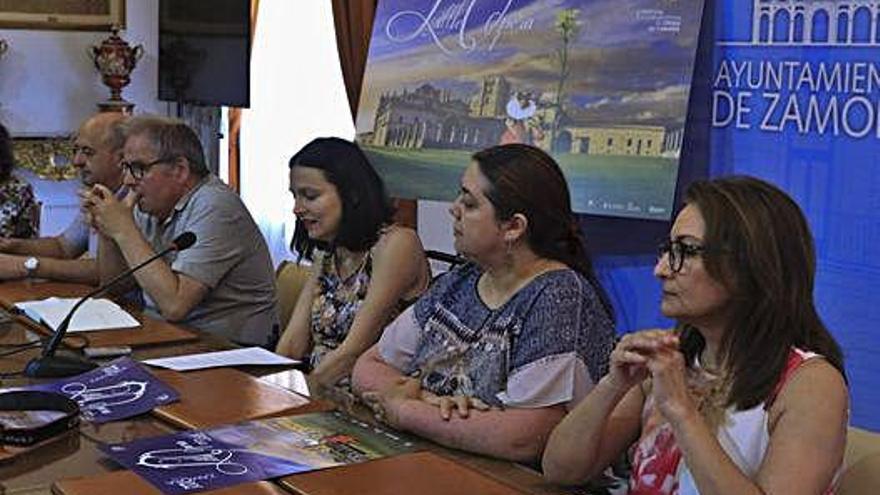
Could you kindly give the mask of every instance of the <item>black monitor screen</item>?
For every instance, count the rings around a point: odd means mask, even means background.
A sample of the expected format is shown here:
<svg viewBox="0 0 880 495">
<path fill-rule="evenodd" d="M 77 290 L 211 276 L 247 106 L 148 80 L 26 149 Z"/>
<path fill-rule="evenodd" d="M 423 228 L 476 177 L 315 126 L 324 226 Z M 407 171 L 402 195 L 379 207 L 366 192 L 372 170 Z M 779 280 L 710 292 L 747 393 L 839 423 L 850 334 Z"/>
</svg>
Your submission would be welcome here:
<svg viewBox="0 0 880 495">
<path fill-rule="evenodd" d="M 250 49 L 250 0 L 219 0 L 203 1 L 181 0 L 159 0 L 159 100 L 185 102 L 207 105 L 217 105 L 241 107 L 249 107 Z"/>
</svg>

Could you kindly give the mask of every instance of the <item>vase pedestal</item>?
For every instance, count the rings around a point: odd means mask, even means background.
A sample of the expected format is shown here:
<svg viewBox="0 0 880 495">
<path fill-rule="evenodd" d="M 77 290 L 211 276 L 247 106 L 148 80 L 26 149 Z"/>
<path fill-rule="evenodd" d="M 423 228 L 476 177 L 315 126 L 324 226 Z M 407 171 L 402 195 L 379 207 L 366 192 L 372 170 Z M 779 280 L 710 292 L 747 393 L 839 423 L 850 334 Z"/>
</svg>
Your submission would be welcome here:
<svg viewBox="0 0 880 495">
<path fill-rule="evenodd" d="M 124 100 L 106 100 L 106 101 L 97 103 L 100 113 L 108 112 L 121 113 L 127 115 L 132 115 L 135 104 Z"/>
</svg>

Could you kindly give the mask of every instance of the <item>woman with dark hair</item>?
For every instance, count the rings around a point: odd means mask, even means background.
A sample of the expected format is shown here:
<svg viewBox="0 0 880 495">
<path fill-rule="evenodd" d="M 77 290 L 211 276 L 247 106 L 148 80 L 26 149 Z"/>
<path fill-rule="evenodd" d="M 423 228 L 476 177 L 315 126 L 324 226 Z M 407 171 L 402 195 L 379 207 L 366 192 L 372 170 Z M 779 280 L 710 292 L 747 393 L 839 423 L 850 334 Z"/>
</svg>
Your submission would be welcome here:
<svg viewBox="0 0 880 495">
<path fill-rule="evenodd" d="M 32 238 L 37 236 L 38 216 L 38 209 L 34 193 L 30 184 L 12 174 L 14 166 L 14 160 L 11 137 L 6 127 L 0 124 L 0 238 Z"/>
<path fill-rule="evenodd" d="M 456 250 L 470 262 L 441 276 L 421 298 L 387 327 L 379 343 L 359 359 L 353 373 L 353 386 L 386 422 L 396 428 L 420 435 L 448 446 L 517 461 L 536 461 L 553 426 L 605 375 L 614 337 L 612 311 L 594 275 L 571 207 L 567 184 L 557 164 L 543 151 L 524 144 L 507 144 L 477 152 L 462 178 L 460 194 L 450 208 Z"/>
<path fill-rule="evenodd" d="M 826 494 L 842 461 L 845 443 L 848 399 L 841 351 L 819 318 L 813 303 L 815 256 L 812 238 L 805 218 L 796 203 L 778 188 L 755 178 L 737 177 L 693 183 L 686 193 L 686 203 L 674 222 L 669 240 L 662 245 L 655 271 L 663 286 L 661 311 L 680 323 L 675 331 L 649 330 L 626 335 L 612 352 L 610 371 L 579 406 L 560 423 L 549 440 L 543 462 L 546 477 L 559 483 L 575 483 L 591 479 L 633 443 L 630 494 Z"/>
<path fill-rule="evenodd" d="M 310 369 L 310 381 L 321 386 L 331 386 L 348 377 L 357 357 L 376 342 L 383 328 L 399 311 L 423 292 L 430 281 L 430 271 L 419 239 L 411 229 L 391 225 L 392 209 L 381 180 L 359 147 L 348 141 L 336 138 L 318 138 L 309 143 L 290 159 L 290 188 L 295 200 L 296 224 L 292 247 L 299 255 L 313 261 L 312 275 L 305 284 L 286 329 L 279 342 L 276 352 L 298 359 L 305 359 Z"/>
</svg>

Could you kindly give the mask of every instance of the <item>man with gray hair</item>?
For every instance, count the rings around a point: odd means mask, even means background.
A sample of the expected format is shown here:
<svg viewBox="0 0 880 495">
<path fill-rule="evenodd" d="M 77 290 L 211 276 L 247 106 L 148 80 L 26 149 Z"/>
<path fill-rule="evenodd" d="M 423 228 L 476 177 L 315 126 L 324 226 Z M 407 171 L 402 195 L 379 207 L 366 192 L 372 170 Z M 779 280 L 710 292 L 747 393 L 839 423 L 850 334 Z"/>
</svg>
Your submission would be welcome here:
<svg viewBox="0 0 880 495">
<path fill-rule="evenodd" d="M 93 257 L 79 258 L 91 248 L 93 255 L 96 247 L 82 213 L 80 213 L 63 232 L 55 236 L 32 239 L 0 238 L 0 252 L 8 254 L 0 254 L 0 280 L 34 277 L 91 284 L 98 283 L 97 264 Z M 120 163 L 122 159 L 122 150 L 125 139 L 122 128 L 127 117 L 119 113 L 99 113 L 85 120 L 74 137 L 72 164 L 79 172 L 83 185 L 88 189 L 99 183 L 110 190 L 123 192 L 121 187 L 123 175 Z"/>
<path fill-rule="evenodd" d="M 144 293 L 147 308 L 157 311 L 162 317 L 225 337 L 242 344 L 268 346 L 277 338 L 278 324 L 273 268 L 265 240 L 240 198 L 207 169 L 201 144 L 195 132 L 181 121 L 153 116 L 133 117 L 126 125 L 123 153 L 124 182 L 129 188 L 129 194 L 120 201 L 106 188 L 98 184 L 83 196 L 83 206 L 99 234 L 98 265 L 102 282 L 147 259 L 166 247 L 183 232 L 192 231 L 198 239 L 190 249 L 170 254 L 136 272 L 134 278 Z"/>
</svg>

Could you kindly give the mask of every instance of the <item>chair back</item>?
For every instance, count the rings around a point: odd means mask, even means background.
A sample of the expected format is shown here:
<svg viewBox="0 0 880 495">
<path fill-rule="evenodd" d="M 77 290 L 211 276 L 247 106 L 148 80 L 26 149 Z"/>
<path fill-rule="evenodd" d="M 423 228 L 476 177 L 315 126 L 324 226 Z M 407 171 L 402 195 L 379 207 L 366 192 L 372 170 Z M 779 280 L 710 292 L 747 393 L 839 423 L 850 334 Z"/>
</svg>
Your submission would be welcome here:
<svg viewBox="0 0 880 495">
<path fill-rule="evenodd" d="M 310 267 L 286 260 L 278 266 L 276 273 L 276 288 L 278 300 L 280 321 L 282 331 L 286 328 L 300 294 L 309 276 Z"/>
<path fill-rule="evenodd" d="M 844 463 L 845 467 L 835 491 L 836 495 L 874 495 L 880 492 L 880 434 L 849 426 L 847 433 L 847 442 Z"/>
</svg>

